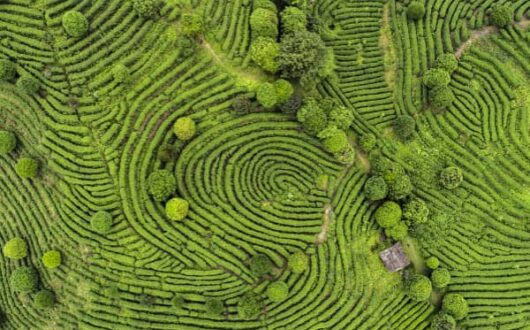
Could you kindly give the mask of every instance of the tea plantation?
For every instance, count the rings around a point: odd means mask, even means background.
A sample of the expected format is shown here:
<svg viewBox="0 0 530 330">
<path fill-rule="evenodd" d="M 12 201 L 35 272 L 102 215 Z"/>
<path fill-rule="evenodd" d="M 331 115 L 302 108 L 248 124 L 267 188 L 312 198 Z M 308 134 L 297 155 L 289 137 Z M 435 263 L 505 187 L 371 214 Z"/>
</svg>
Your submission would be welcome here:
<svg viewBox="0 0 530 330">
<path fill-rule="evenodd" d="M 530 330 L 530 0 L 0 0 L 0 275 L 0 329 L 33 330 L 170 330 L 377 330 Z"/>
</svg>

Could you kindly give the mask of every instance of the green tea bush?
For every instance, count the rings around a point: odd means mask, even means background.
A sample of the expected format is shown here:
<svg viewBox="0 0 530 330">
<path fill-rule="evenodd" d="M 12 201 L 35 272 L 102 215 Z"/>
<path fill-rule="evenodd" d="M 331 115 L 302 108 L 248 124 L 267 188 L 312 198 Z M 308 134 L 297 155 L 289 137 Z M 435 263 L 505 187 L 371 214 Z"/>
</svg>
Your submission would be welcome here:
<svg viewBox="0 0 530 330">
<path fill-rule="evenodd" d="M 425 14 L 425 7 L 423 3 L 424 2 L 416 1 L 412 1 L 408 6 L 406 11 L 408 19 L 417 20 L 422 19 Z"/>
<path fill-rule="evenodd" d="M 451 74 L 452 73 L 457 69 L 458 65 L 458 61 L 456 57 L 453 53 L 444 53 L 437 58 L 435 64 L 436 68 L 445 70 L 446 71 Z"/>
<path fill-rule="evenodd" d="M 52 307 L 55 303 L 55 297 L 54 293 L 49 290 L 43 289 L 36 293 L 33 299 L 33 303 L 36 308 L 39 309 L 44 309 Z"/>
<path fill-rule="evenodd" d="M 185 200 L 180 198 L 171 198 L 166 204 L 165 208 L 166 216 L 171 220 L 176 221 L 180 221 L 184 219 L 187 215 L 189 210 L 189 205 L 188 201 Z"/>
<path fill-rule="evenodd" d="M 403 240 L 408 234 L 408 227 L 405 223 L 401 222 L 400 222 L 394 226 L 385 229 L 385 235 L 395 240 Z"/>
<path fill-rule="evenodd" d="M 513 22 L 514 14 L 514 10 L 512 6 L 508 4 L 496 4 L 492 6 L 489 12 L 490 21 L 492 25 L 502 28 L 507 26 Z"/>
<path fill-rule="evenodd" d="M 454 189 L 456 188 L 462 183 L 463 179 L 463 174 L 461 169 L 455 166 L 450 166 L 444 169 L 443 169 L 440 175 L 440 181 L 441 185 L 447 189 Z"/>
<path fill-rule="evenodd" d="M 149 194 L 151 194 L 156 201 L 163 201 L 173 194 L 176 189 L 176 180 L 173 174 L 167 170 L 163 169 L 161 170 L 157 170 L 150 174 L 147 180 L 147 186 Z"/>
<path fill-rule="evenodd" d="M 260 313 L 262 308 L 260 298 L 255 294 L 250 292 L 246 294 L 239 300 L 237 308 L 239 317 L 243 319 L 253 319 L 257 317 Z"/>
<path fill-rule="evenodd" d="M 181 117 L 176 120 L 176 121 L 173 127 L 173 131 L 179 140 L 183 141 L 187 141 L 191 139 L 195 135 L 196 131 L 196 125 L 193 119 L 189 117 Z"/>
<path fill-rule="evenodd" d="M 413 134 L 415 130 L 416 124 L 414 118 L 408 115 L 400 115 L 402 116 L 398 116 L 394 123 L 394 130 L 396 134 L 400 139 L 405 140 L 409 139 Z"/>
<path fill-rule="evenodd" d="M 259 278 L 270 273 L 272 270 L 272 262 L 267 255 L 263 254 L 259 254 L 251 258 L 250 263 L 250 269 L 253 275 Z"/>
<path fill-rule="evenodd" d="M 31 158 L 25 157 L 21 157 L 18 161 L 15 167 L 15 170 L 20 177 L 25 178 L 35 178 L 37 174 L 39 169 L 39 165 L 37 161 Z"/>
<path fill-rule="evenodd" d="M 92 217 L 90 222 L 91 228 L 95 231 L 100 234 L 104 234 L 108 232 L 113 224 L 113 220 L 112 216 L 109 212 L 105 211 L 97 211 Z"/>
<path fill-rule="evenodd" d="M 377 139 L 375 135 L 371 133 L 362 134 L 359 140 L 359 144 L 361 148 L 364 152 L 368 152 L 372 150 L 376 147 L 377 143 Z"/>
<path fill-rule="evenodd" d="M 156 14 L 157 14 L 159 7 L 159 0 L 133 0 L 133 8 L 137 15 L 144 18 L 151 18 Z"/>
<path fill-rule="evenodd" d="M 380 227 L 385 228 L 389 228 L 395 226 L 400 222 L 402 215 L 402 211 L 400 205 L 395 202 L 391 201 L 386 201 L 376 209 L 374 216 L 376 221 Z"/>
<path fill-rule="evenodd" d="M 446 70 L 437 68 L 433 68 L 426 71 L 423 76 L 423 84 L 429 88 L 434 88 L 443 86 L 447 86 L 450 82 L 451 78 L 450 74 Z"/>
<path fill-rule="evenodd" d="M 468 314 L 469 310 L 468 304 L 464 297 L 460 294 L 454 293 L 449 293 L 444 296 L 442 303 L 442 310 L 447 313 L 454 317 L 454 319 L 459 320 L 463 319 Z"/>
<path fill-rule="evenodd" d="M 285 282 L 279 281 L 272 283 L 268 286 L 266 293 L 267 296 L 271 301 L 276 302 L 281 302 L 287 299 L 289 292 L 289 288 L 288 286 Z"/>
<path fill-rule="evenodd" d="M 261 84 L 258 88 L 256 93 L 256 97 L 259 103 L 259 104 L 268 109 L 270 109 L 274 107 L 278 102 L 278 97 L 277 95 L 275 86 L 271 83 L 266 82 L 266 83 Z"/>
<path fill-rule="evenodd" d="M 452 316 L 448 314 L 443 312 L 440 312 L 437 314 L 432 318 L 430 330 L 455 330 L 456 326 L 456 322 L 455 320 Z"/>
<path fill-rule="evenodd" d="M 289 256 L 288 263 L 289 268 L 292 272 L 296 274 L 300 274 L 304 272 L 308 269 L 309 263 L 309 258 L 305 253 L 301 251 L 297 251 Z"/>
<path fill-rule="evenodd" d="M 38 276 L 36 271 L 34 268 L 23 266 L 16 269 L 11 275 L 9 279 L 10 287 L 15 291 L 25 293 L 32 292 L 37 288 L 38 284 Z"/>
<path fill-rule="evenodd" d="M 306 15 L 303 11 L 296 7 L 292 6 L 289 6 L 284 8 L 284 9 L 281 13 L 281 25 L 284 33 L 293 33 L 303 31 L 305 31 L 307 26 L 307 19 Z"/>
<path fill-rule="evenodd" d="M 277 104 L 281 104 L 289 100 L 292 95 L 293 95 L 294 91 L 292 84 L 288 81 L 284 79 L 277 79 L 273 84 L 276 92 L 277 100 Z"/>
<path fill-rule="evenodd" d="M 432 283 L 434 287 L 439 288 L 444 288 L 451 283 L 451 276 L 449 271 L 445 268 L 437 268 L 432 272 L 431 277 Z"/>
<path fill-rule="evenodd" d="M 0 59 L 0 81 L 9 81 L 14 79 L 16 74 L 16 64 L 8 60 L 4 59 Z"/>
<path fill-rule="evenodd" d="M 404 205 L 403 210 L 403 215 L 404 219 L 408 220 L 409 223 L 414 224 L 419 224 L 427 222 L 427 219 L 429 215 L 430 211 L 424 201 L 416 198 L 413 198 Z"/>
<path fill-rule="evenodd" d="M 78 38 L 84 36 L 88 32 L 89 26 L 88 21 L 85 16 L 81 13 L 77 11 L 72 10 L 65 13 L 62 17 L 62 23 L 63 27 L 68 35 L 72 37 Z"/>
<path fill-rule="evenodd" d="M 428 300 L 430 296 L 432 291 L 432 285 L 430 281 L 425 275 L 415 274 L 408 279 L 406 283 L 406 292 L 409 297 L 414 301 L 423 301 Z"/>
<path fill-rule="evenodd" d="M 279 68 L 278 57 L 280 51 L 280 47 L 278 43 L 273 39 L 269 37 L 257 37 L 252 41 L 250 49 L 250 54 L 252 61 L 264 70 L 274 74 Z"/>
<path fill-rule="evenodd" d="M 15 149 L 17 142 L 16 136 L 13 132 L 4 130 L 0 130 L 0 155 L 5 155 L 12 152 Z"/>
<path fill-rule="evenodd" d="M 253 3 L 253 10 L 255 10 L 259 8 L 266 9 L 275 12 L 277 11 L 277 8 L 274 2 L 270 0 L 254 0 Z"/>
<path fill-rule="evenodd" d="M 37 93 L 40 88 L 40 81 L 33 77 L 28 74 L 22 74 L 18 79 L 16 83 L 16 85 L 19 89 L 28 94 L 33 94 Z"/>
<path fill-rule="evenodd" d="M 440 264 L 439 259 L 433 256 L 432 256 L 426 259 L 426 266 L 431 269 L 434 270 L 438 268 Z"/>
<path fill-rule="evenodd" d="M 258 37 L 269 37 L 273 39 L 276 39 L 278 35 L 278 20 L 276 12 L 267 9 L 259 8 L 252 12 L 250 19 L 250 23 L 252 34 L 252 38 L 255 39 Z"/>
<path fill-rule="evenodd" d="M 21 238 L 20 237 L 16 237 L 11 239 L 4 245 L 3 250 L 3 254 L 8 258 L 16 260 L 21 259 L 27 256 L 28 251 L 28 247 L 26 242 Z"/>
<path fill-rule="evenodd" d="M 378 176 L 371 176 L 366 182 L 364 188 L 364 192 L 367 198 L 372 201 L 382 200 L 387 197 L 388 191 L 388 187 L 385 181 L 382 177 Z"/>
<path fill-rule="evenodd" d="M 298 121 L 302 123 L 305 129 L 311 134 L 316 134 L 323 130 L 327 127 L 328 121 L 327 115 L 316 100 L 312 98 L 307 98 L 304 102 L 302 106 L 297 113 L 297 117 Z"/>
<path fill-rule="evenodd" d="M 42 257 L 42 261 L 45 267 L 49 269 L 53 269 L 58 267 L 61 265 L 62 261 L 61 253 L 59 251 L 55 250 L 50 250 L 45 253 Z"/>
<path fill-rule="evenodd" d="M 219 315 L 223 312 L 224 308 L 224 306 L 223 302 L 218 299 L 214 298 L 210 298 L 206 300 L 205 305 L 205 310 L 208 315 L 210 315 L 214 316 Z"/>
</svg>

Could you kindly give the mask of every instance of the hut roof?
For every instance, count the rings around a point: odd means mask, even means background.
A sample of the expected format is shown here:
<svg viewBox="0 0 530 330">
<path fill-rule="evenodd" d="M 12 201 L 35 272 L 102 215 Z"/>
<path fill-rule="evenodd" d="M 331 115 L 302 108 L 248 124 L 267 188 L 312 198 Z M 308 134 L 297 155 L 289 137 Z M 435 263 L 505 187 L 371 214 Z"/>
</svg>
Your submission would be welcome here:
<svg viewBox="0 0 530 330">
<path fill-rule="evenodd" d="M 406 267 L 410 264 L 410 260 L 403 250 L 403 249 L 400 243 L 396 243 L 391 247 L 379 253 L 381 259 L 385 265 L 387 269 L 391 272 L 395 272 L 400 270 Z"/>
</svg>

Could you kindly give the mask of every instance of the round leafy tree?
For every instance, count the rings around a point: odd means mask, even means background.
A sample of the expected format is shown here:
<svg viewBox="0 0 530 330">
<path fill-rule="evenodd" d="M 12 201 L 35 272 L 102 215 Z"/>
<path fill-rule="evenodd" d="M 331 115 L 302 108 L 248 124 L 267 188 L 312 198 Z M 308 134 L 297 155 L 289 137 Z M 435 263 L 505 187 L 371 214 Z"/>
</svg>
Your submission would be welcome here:
<svg viewBox="0 0 530 330">
<path fill-rule="evenodd" d="M 189 210 L 189 205 L 188 201 L 185 200 L 180 198 L 171 198 L 166 204 L 165 209 L 166 215 L 170 220 L 177 221 L 183 220 L 187 215 Z"/>
<path fill-rule="evenodd" d="M 349 146 L 348 138 L 345 132 L 341 130 L 334 126 L 330 126 L 321 131 L 317 136 L 321 139 L 323 139 L 323 143 L 326 150 L 333 154 L 339 154 L 344 152 Z"/>
<path fill-rule="evenodd" d="M 382 177 L 378 176 L 372 176 L 367 180 L 365 184 L 364 189 L 365 194 L 369 200 L 374 201 L 381 200 L 387 197 L 388 191 L 388 187 L 385 181 Z"/>
<path fill-rule="evenodd" d="M 38 282 L 38 277 L 37 273 L 34 268 L 23 266 L 16 269 L 11 275 L 9 280 L 11 288 L 15 291 L 21 292 L 25 293 L 33 291 L 37 288 Z"/>
<path fill-rule="evenodd" d="M 181 31 L 184 36 L 193 36 L 199 34 L 202 30 L 202 19 L 200 15 L 196 14 L 188 13 L 186 13 L 182 15 L 181 20 Z"/>
<path fill-rule="evenodd" d="M 281 23 L 284 33 L 293 33 L 302 31 L 306 30 L 307 23 L 307 19 L 306 15 L 303 11 L 296 7 L 292 6 L 287 6 L 281 13 Z"/>
<path fill-rule="evenodd" d="M 244 319 L 251 319 L 256 318 L 261 311 L 261 303 L 259 297 L 255 294 L 249 292 L 242 297 L 239 301 L 237 307 L 239 316 Z"/>
<path fill-rule="evenodd" d="M 304 103 L 297 113 L 297 117 L 298 121 L 302 123 L 305 129 L 311 134 L 316 134 L 325 129 L 328 123 L 328 119 L 326 114 L 315 99 L 309 97 Z"/>
<path fill-rule="evenodd" d="M 119 83 L 123 83 L 128 81 L 130 77 L 129 73 L 129 69 L 123 64 L 121 63 L 117 63 L 112 69 L 112 74 L 115 81 Z"/>
<path fill-rule="evenodd" d="M 426 223 L 427 219 L 430 212 L 427 206 L 424 201 L 416 198 L 413 198 L 404 205 L 403 212 L 403 217 L 411 223 L 413 224 L 417 224 Z"/>
<path fill-rule="evenodd" d="M 278 98 L 275 87 L 272 83 L 267 82 L 260 85 L 257 90 L 256 97 L 259 103 L 259 104 L 268 109 L 272 108 L 276 105 L 278 101 Z"/>
<path fill-rule="evenodd" d="M 287 101 L 279 105 L 280 109 L 283 113 L 290 114 L 296 114 L 301 107 L 303 103 L 303 99 L 301 95 L 300 94 L 295 92 Z"/>
<path fill-rule="evenodd" d="M 335 106 L 329 113 L 329 118 L 330 124 L 335 126 L 340 129 L 348 129 L 353 122 L 354 117 L 353 116 L 353 112 L 349 109 L 343 106 Z"/>
<path fill-rule="evenodd" d="M 440 177 L 440 181 L 443 187 L 447 188 L 448 189 L 454 189 L 456 188 L 462 183 L 463 179 L 463 174 L 461 169 L 455 166 L 451 166 L 446 168 L 441 172 Z"/>
<path fill-rule="evenodd" d="M 3 255 L 11 259 L 15 259 L 16 260 L 21 259 L 27 256 L 28 250 L 27 244 L 23 239 L 19 237 L 15 237 L 10 240 L 5 244 L 3 248 Z"/>
<path fill-rule="evenodd" d="M 254 39 L 258 37 L 269 37 L 273 39 L 276 39 L 278 35 L 278 20 L 276 12 L 266 9 L 262 8 L 258 8 L 252 12 L 250 19 L 250 23 L 252 34 L 252 38 Z"/>
<path fill-rule="evenodd" d="M 241 96 L 236 97 L 232 102 L 231 107 L 239 114 L 248 114 L 252 112 L 255 108 L 255 106 L 248 96 L 241 95 Z"/>
<path fill-rule="evenodd" d="M 39 165 L 37 161 L 31 158 L 25 157 L 21 157 L 18 161 L 15 167 L 15 170 L 20 177 L 27 178 L 32 178 L 36 177 L 39 167 Z"/>
<path fill-rule="evenodd" d="M 257 277 L 261 277 L 265 275 L 270 273 L 272 270 L 272 262 L 267 255 L 263 254 L 257 254 L 257 255 L 253 257 L 250 261 L 250 269 L 252 274 Z"/>
<path fill-rule="evenodd" d="M 15 149 L 17 142 L 16 135 L 12 132 L 4 130 L 0 130 L 0 155 L 4 155 L 9 153 L 13 151 Z"/>
<path fill-rule="evenodd" d="M 275 12 L 277 11 L 277 8 L 274 2 L 270 0 L 254 0 L 253 3 L 253 10 L 255 10 L 259 8 L 267 9 L 272 11 Z"/>
<path fill-rule="evenodd" d="M 52 307 L 55 303 L 55 297 L 54 293 L 49 290 L 43 289 L 36 293 L 33 300 L 34 304 L 35 307 L 39 309 L 44 309 Z"/>
<path fill-rule="evenodd" d="M 16 65 L 12 62 L 8 60 L 4 59 L 0 59 L 0 81 L 8 81 L 14 79 L 14 78 L 16 74 Z"/>
<path fill-rule="evenodd" d="M 389 187 L 389 191 L 388 198 L 395 200 L 399 200 L 405 198 L 411 194 L 413 187 L 410 178 L 407 174 L 403 173 L 398 173 L 392 181 L 388 182 L 387 183 Z"/>
<path fill-rule="evenodd" d="M 105 211 L 99 211 L 95 213 L 94 214 L 90 220 L 90 225 L 94 231 L 95 231 L 100 234 L 104 234 L 109 231 L 112 226 L 112 216 L 109 212 Z"/>
<path fill-rule="evenodd" d="M 401 219 L 402 215 L 402 211 L 400 205 L 395 202 L 391 201 L 387 201 L 381 204 L 375 212 L 375 218 L 378 224 L 383 228 L 390 228 L 397 225 Z"/>
<path fill-rule="evenodd" d="M 294 91 L 292 84 L 288 81 L 284 79 L 279 79 L 274 82 L 274 87 L 276 92 L 277 100 L 277 104 L 281 104 L 289 100 L 292 95 L 293 95 Z"/>
<path fill-rule="evenodd" d="M 385 229 L 385 235 L 395 240 L 403 240 L 408 234 L 408 227 L 405 223 L 401 222 L 400 222 L 396 225 Z"/>
<path fill-rule="evenodd" d="M 450 73 L 445 70 L 437 68 L 433 68 L 426 71 L 423 76 L 423 81 L 424 85 L 430 88 L 434 88 L 442 86 L 446 86 L 450 83 L 451 79 Z"/>
<path fill-rule="evenodd" d="M 434 270 L 438 268 L 440 264 L 439 259 L 433 256 L 430 256 L 430 257 L 426 259 L 426 266 L 431 269 Z"/>
<path fill-rule="evenodd" d="M 223 312 L 224 308 L 224 306 L 223 302 L 218 299 L 212 298 L 210 298 L 206 300 L 205 305 L 206 314 L 214 316 L 219 315 Z"/>
<path fill-rule="evenodd" d="M 425 14 L 425 7 L 423 3 L 424 2 L 417 1 L 413 1 L 408 5 L 407 10 L 407 16 L 409 19 L 416 20 L 423 18 Z"/>
<path fill-rule="evenodd" d="M 359 144 L 361 148 L 364 152 L 368 152 L 372 150 L 376 147 L 377 143 L 377 139 L 375 135 L 371 133 L 366 133 L 361 136 L 359 140 Z"/>
<path fill-rule="evenodd" d="M 444 288 L 451 283 L 451 276 L 449 271 L 445 268 L 437 268 L 432 272 L 431 277 L 432 283 L 434 287 L 439 288 Z"/>
<path fill-rule="evenodd" d="M 195 134 L 196 132 L 196 125 L 193 119 L 189 117 L 182 117 L 178 118 L 173 127 L 173 131 L 179 140 L 184 141 L 190 140 Z"/>
<path fill-rule="evenodd" d="M 141 17 L 148 18 L 152 17 L 157 13 L 159 6 L 159 1 L 157 0 L 133 0 L 133 8 L 136 13 Z"/>
<path fill-rule="evenodd" d="M 400 139 L 405 140 L 409 139 L 413 134 L 415 130 L 416 124 L 414 118 L 408 115 L 400 115 L 402 116 L 398 116 L 394 123 L 394 130 L 396 134 Z"/>
<path fill-rule="evenodd" d="M 16 83 L 16 86 L 23 91 L 28 94 L 35 94 L 40 88 L 40 84 L 39 80 L 28 74 L 22 74 L 18 79 Z"/>
<path fill-rule="evenodd" d="M 268 286 L 266 293 L 267 297 L 272 301 L 275 302 L 279 302 L 283 301 L 287 299 L 289 292 L 289 288 L 288 286 L 285 282 L 279 281 L 272 283 Z"/>
<path fill-rule="evenodd" d="M 448 72 L 448 73 L 452 73 L 457 69 L 458 65 L 458 61 L 454 54 L 452 53 L 445 53 L 441 55 L 436 59 L 436 65 L 435 63 L 436 68 L 442 69 Z"/>
<path fill-rule="evenodd" d="M 53 269 L 58 267 L 61 265 L 62 261 L 61 253 L 59 251 L 55 250 L 50 250 L 45 253 L 42 257 L 42 261 L 45 267 L 49 269 Z"/>
<path fill-rule="evenodd" d="M 161 170 L 157 170 L 150 174 L 147 180 L 148 191 L 153 197 L 157 201 L 162 201 L 168 198 L 176 189 L 176 180 L 173 174 L 167 170 L 163 169 Z"/>
<path fill-rule="evenodd" d="M 89 26 L 88 21 L 85 16 L 81 13 L 77 11 L 67 11 L 62 17 L 62 23 L 63 27 L 68 35 L 76 38 L 84 36 L 88 32 Z"/>
<path fill-rule="evenodd" d="M 513 22 L 514 12 L 513 7 L 507 4 L 500 5 L 495 5 L 491 8 L 490 13 L 490 23 L 500 28 L 508 26 L 509 24 Z"/>
<path fill-rule="evenodd" d="M 430 296 L 432 291 L 432 285 L 430 281 L 425 275 L 415 274 L 409 278 L 406 284 L 406 291 L 408 296 L 414 301 L 423 301 L 428 300 Z"/>
<path fill-rule="evenodd" d="M 307 255 L 303 252 L 302 251 L 298 251 L 289 256 L 288 265 L 291 271 L 296 274 L 300 274 L 304 272 L 308 269 L 309 263 L 309 259 Z"/>
<path fill-rule="evenodd" d="M 432 318 L 430 330 L 454 330 L 456 327 L 456 322 L 454 318 L 450 315 L 446 313 L 442 312 L 440 312 L 437 314 Z"/>
<path fill-rule="evenodd" d="M 433 89 L 430 94 L 431 102 L 434 107 L 441 109 L 447 108 L 447 107 L 451 106 L 454 101 L 454 95 L 450 87 L 446 86 L 440 86 Z"/>
<path fill-rule="evenodd" d="M 274 74 L 279 68 L 279 64 L 277 59 L 279 54 L 280 48 L 279 44 L 272 38 L 268 37 L 257 37 L 252 41 L 250 49 L 250 54 L 252 61 L 264 70 Z"/>
<path fill-rule="evenodd" d="M 280 43 L 280 53 L 279 58 L 280 70 L 283 77 L 289 78 L 314 77 L 322 75 L 328 63 L 325 61 L 329 60 L 328 52 L 320 36 L 316 33 L 305 31 L 302 31 L 283 35 Z"/>
<path fill-rule="evenodd" d="M 469 310 L 468 304 L 464 297 L 460 294 L 453 293 L 449 293 L 444 296 L 442 304 L 442 310 L 447 313 L 454 317 L 456 320 L 460 320 L 464 318 L 468 314 Z"/>
</svg>

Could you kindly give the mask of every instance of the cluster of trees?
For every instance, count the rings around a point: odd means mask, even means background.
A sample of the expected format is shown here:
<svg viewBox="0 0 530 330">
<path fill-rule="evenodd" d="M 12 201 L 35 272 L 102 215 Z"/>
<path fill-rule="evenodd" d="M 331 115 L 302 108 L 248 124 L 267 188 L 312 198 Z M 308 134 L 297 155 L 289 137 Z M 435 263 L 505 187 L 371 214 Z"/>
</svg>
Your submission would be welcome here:
<svg viewBox="0 0 530 330">
<path fill-rule="evenodd" d="M 16 86 L 21 90 L 30 95 L 35 93 L 39 91 L 41 85 L 40 81 L 26 72 L 21 72 L 16 81 Z M 0 59 L 0 81 L 13 82 L 17 76 L 17 65 L 11 61 L 4 59 Z"/>
<path fill-rule="evenodd" d="M 431 330 L 455 330 L 456 328 L 457 321 L 466 317 L 469 311 L 468 303 L 462 295 L 455 293 L 449 293 L 444 296 L 442 303 L 442 310 L 433 317 L 431 321 Z"/>
<path fill-rule="evenodd" d="M 257 90 L 256 94 L 256 98 L 259 104 L 266 109 L 271 109 L 277 106 L 281 106 L 285 102 L 289 101 L 294 92 L 294 88 L 289 81 L 283 79 L 279 79 L 272 83 L 267 82 L 260 85 Z"/>
<path fill-rule="evenodd" d="M 39 163 L 35 159 L 28 157 L 23 157 L 19 158 L 15 166 L 15 170 L 18 175 L 23 178 L 34 178 L 37 176 L 39 169 Z M 12 152 L 16 149 L 17 144 L 17 140 L 16 136 L 13 132 L 5 130 L 0 130 L 0 155 L 6 155 Z"/>
<path fill-rule="evenodd" d="M 442 109 L 449 107 L 454 102 L 454 95 L 449 86 L 448 86 L 451 80 L 451 74 L 458 68 L 458 62 L 453 53 L 447 53 L 439 56 L 436 60 L 435 66 L 424 73 L 423 78 L 423 82 L 430 90 L 430 99 L 431 103 L 435 108 Z"/>
</svg>

